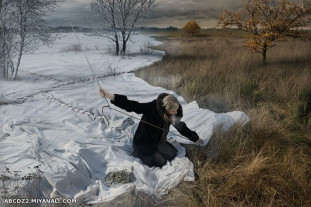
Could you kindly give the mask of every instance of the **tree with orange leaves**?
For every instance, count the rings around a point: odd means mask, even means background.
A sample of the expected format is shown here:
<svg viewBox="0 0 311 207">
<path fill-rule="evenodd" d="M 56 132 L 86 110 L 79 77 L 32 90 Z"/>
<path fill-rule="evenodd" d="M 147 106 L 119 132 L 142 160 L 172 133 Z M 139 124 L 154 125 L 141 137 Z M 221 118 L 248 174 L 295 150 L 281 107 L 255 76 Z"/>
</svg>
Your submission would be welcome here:
<svg viewBox="0 0 311 207">
<path fill-rule="evenodd" d="M 199 25 L 198 25 L 196 21 L 192 20 L 190 22 L 189 20 L 183 28 L 183 30 L 187 33 L 192 34 L 192 37 L 195 33 L 199 33 L 200 29 L 201 29 Z"/>
<path fill-rule="evenodd" d="M 310 0 L 306 0 L 302 2 L 286 0 L 244 0 L 244 7 L 241 12 L 230 11 L 228 10 L 223 11 L 223 15 L 220 19 L 219 24 L 226 28 L 236 27 L 240 30 L 247 32 L 250 38 L 247 42 L 247 46 L 257 52 L 262 54 L 264 64 L 266 64 L 266 58 L 267 50 L 275 46 L 275 40 L 288 36 L 293 37 L 299 37 L 303 36 L 303 32 L 302 27 L 306 26 L 311 13 L 311 5 Z"/>
</svg>

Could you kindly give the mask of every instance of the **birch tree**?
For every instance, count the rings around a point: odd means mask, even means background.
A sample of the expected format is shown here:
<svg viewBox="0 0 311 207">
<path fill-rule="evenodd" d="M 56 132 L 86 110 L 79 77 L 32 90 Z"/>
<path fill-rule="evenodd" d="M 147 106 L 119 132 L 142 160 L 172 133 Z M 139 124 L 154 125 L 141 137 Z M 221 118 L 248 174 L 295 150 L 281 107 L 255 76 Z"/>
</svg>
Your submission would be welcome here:
<svg viewBox="0 0 311 207">
<path fill-rule="evenodd" d="M 125 54 L 127 47 L 127 43 L 133 33 L 135 32 L 138 25 L 141 25 L 144 18 L 148 17 L 154 5 L 155 0 L 92 0 L 91 6 L 95 13 L 100 17 L 107 29 L 104 30 L 104 34 L 102 35 L 110 39 L 116 43 L 116 54 L 119 55 L 119 41 L 122 41 L 122 48 L 121 53 Z"/>
</svg>

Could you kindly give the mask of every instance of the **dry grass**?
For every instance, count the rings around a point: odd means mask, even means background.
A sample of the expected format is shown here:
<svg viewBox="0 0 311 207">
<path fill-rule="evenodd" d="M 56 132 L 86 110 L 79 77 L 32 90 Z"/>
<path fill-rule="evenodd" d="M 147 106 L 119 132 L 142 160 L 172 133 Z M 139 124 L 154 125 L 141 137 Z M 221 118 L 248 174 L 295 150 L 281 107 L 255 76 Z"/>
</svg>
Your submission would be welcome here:
<svg viewBox="0 0 311 207">
<path fill-rule="evenodd" d="M 207 108 L 217 112 L 224 112 L 232 110 L 242 110 L 250 116 L 251 122 L 242 129 L 235 127 L 223 135 L 216 131 L 207 147 L 202 148 L 194 147 L 187 147 L 188 156 L 194 162 L 197 179 L 193 184 L 185 182 L 169 192 L 161 204 L 165 206 L 311 206 L 311 41 L 283 40 L 278 42 L 278 46 L 271 49 L 267 55 L 268 65 L 263 67 L 261 56 L 250 51 L 243 47 L 245 40 L 241 37 L 223 37 L 202 36 L 197 38 L 176 37 L 162 38 L 163 44 L 156 48 L 166 50 L 166 55 L 162 61 L 136 72 L 137 76 L 142 78 L 151 84 L 173 90 L 183 96 L 188 101 L 196 100 L 202 108 Z"/>
<path fill-rule="evenodd" d="M 61 50 L 61 52 L 82 52 L 82 46 L 79 44 L 71 44 L 73 45 L 69 45 Z"/>
</svg>

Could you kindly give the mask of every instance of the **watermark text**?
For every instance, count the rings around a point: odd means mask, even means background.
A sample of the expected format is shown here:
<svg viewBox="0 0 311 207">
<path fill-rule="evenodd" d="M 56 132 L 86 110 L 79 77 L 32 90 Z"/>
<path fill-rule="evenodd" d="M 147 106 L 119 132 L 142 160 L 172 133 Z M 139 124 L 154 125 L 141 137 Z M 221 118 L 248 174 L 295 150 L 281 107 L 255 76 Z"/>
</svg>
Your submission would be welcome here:
<svg viewBox="0 0 311 207">
<path fill-rule="evenodd" d="M 78 202 L 76 200 L 76 199 L 57 198 L 56 198 L 4 198 L 2 201 L 3 203 L 8 204 L 70 204 Z"/>
</svg>

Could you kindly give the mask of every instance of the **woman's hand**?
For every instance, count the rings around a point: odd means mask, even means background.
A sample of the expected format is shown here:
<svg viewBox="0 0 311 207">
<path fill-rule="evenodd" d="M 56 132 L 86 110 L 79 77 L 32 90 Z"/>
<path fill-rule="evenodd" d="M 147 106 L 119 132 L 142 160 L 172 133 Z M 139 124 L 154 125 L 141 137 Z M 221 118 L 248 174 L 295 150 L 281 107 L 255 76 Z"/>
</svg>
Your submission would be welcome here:
<svg viewBox="0 0 311 207">
<path fill-rule="evenodd" d="M 114 98 L 114 94 L 109 93 L 108 91 L 101 88 L 99 90 L 100 94 L 103 98 L 107 98 L 113 101 L 115 97 Z"/>
<path fill-rule="evenodd" d="M 197 144 L 202 145 L 204 144 L 204 141 L 203 140 L 199 138 L 196 142 Z"/>
</svg>

